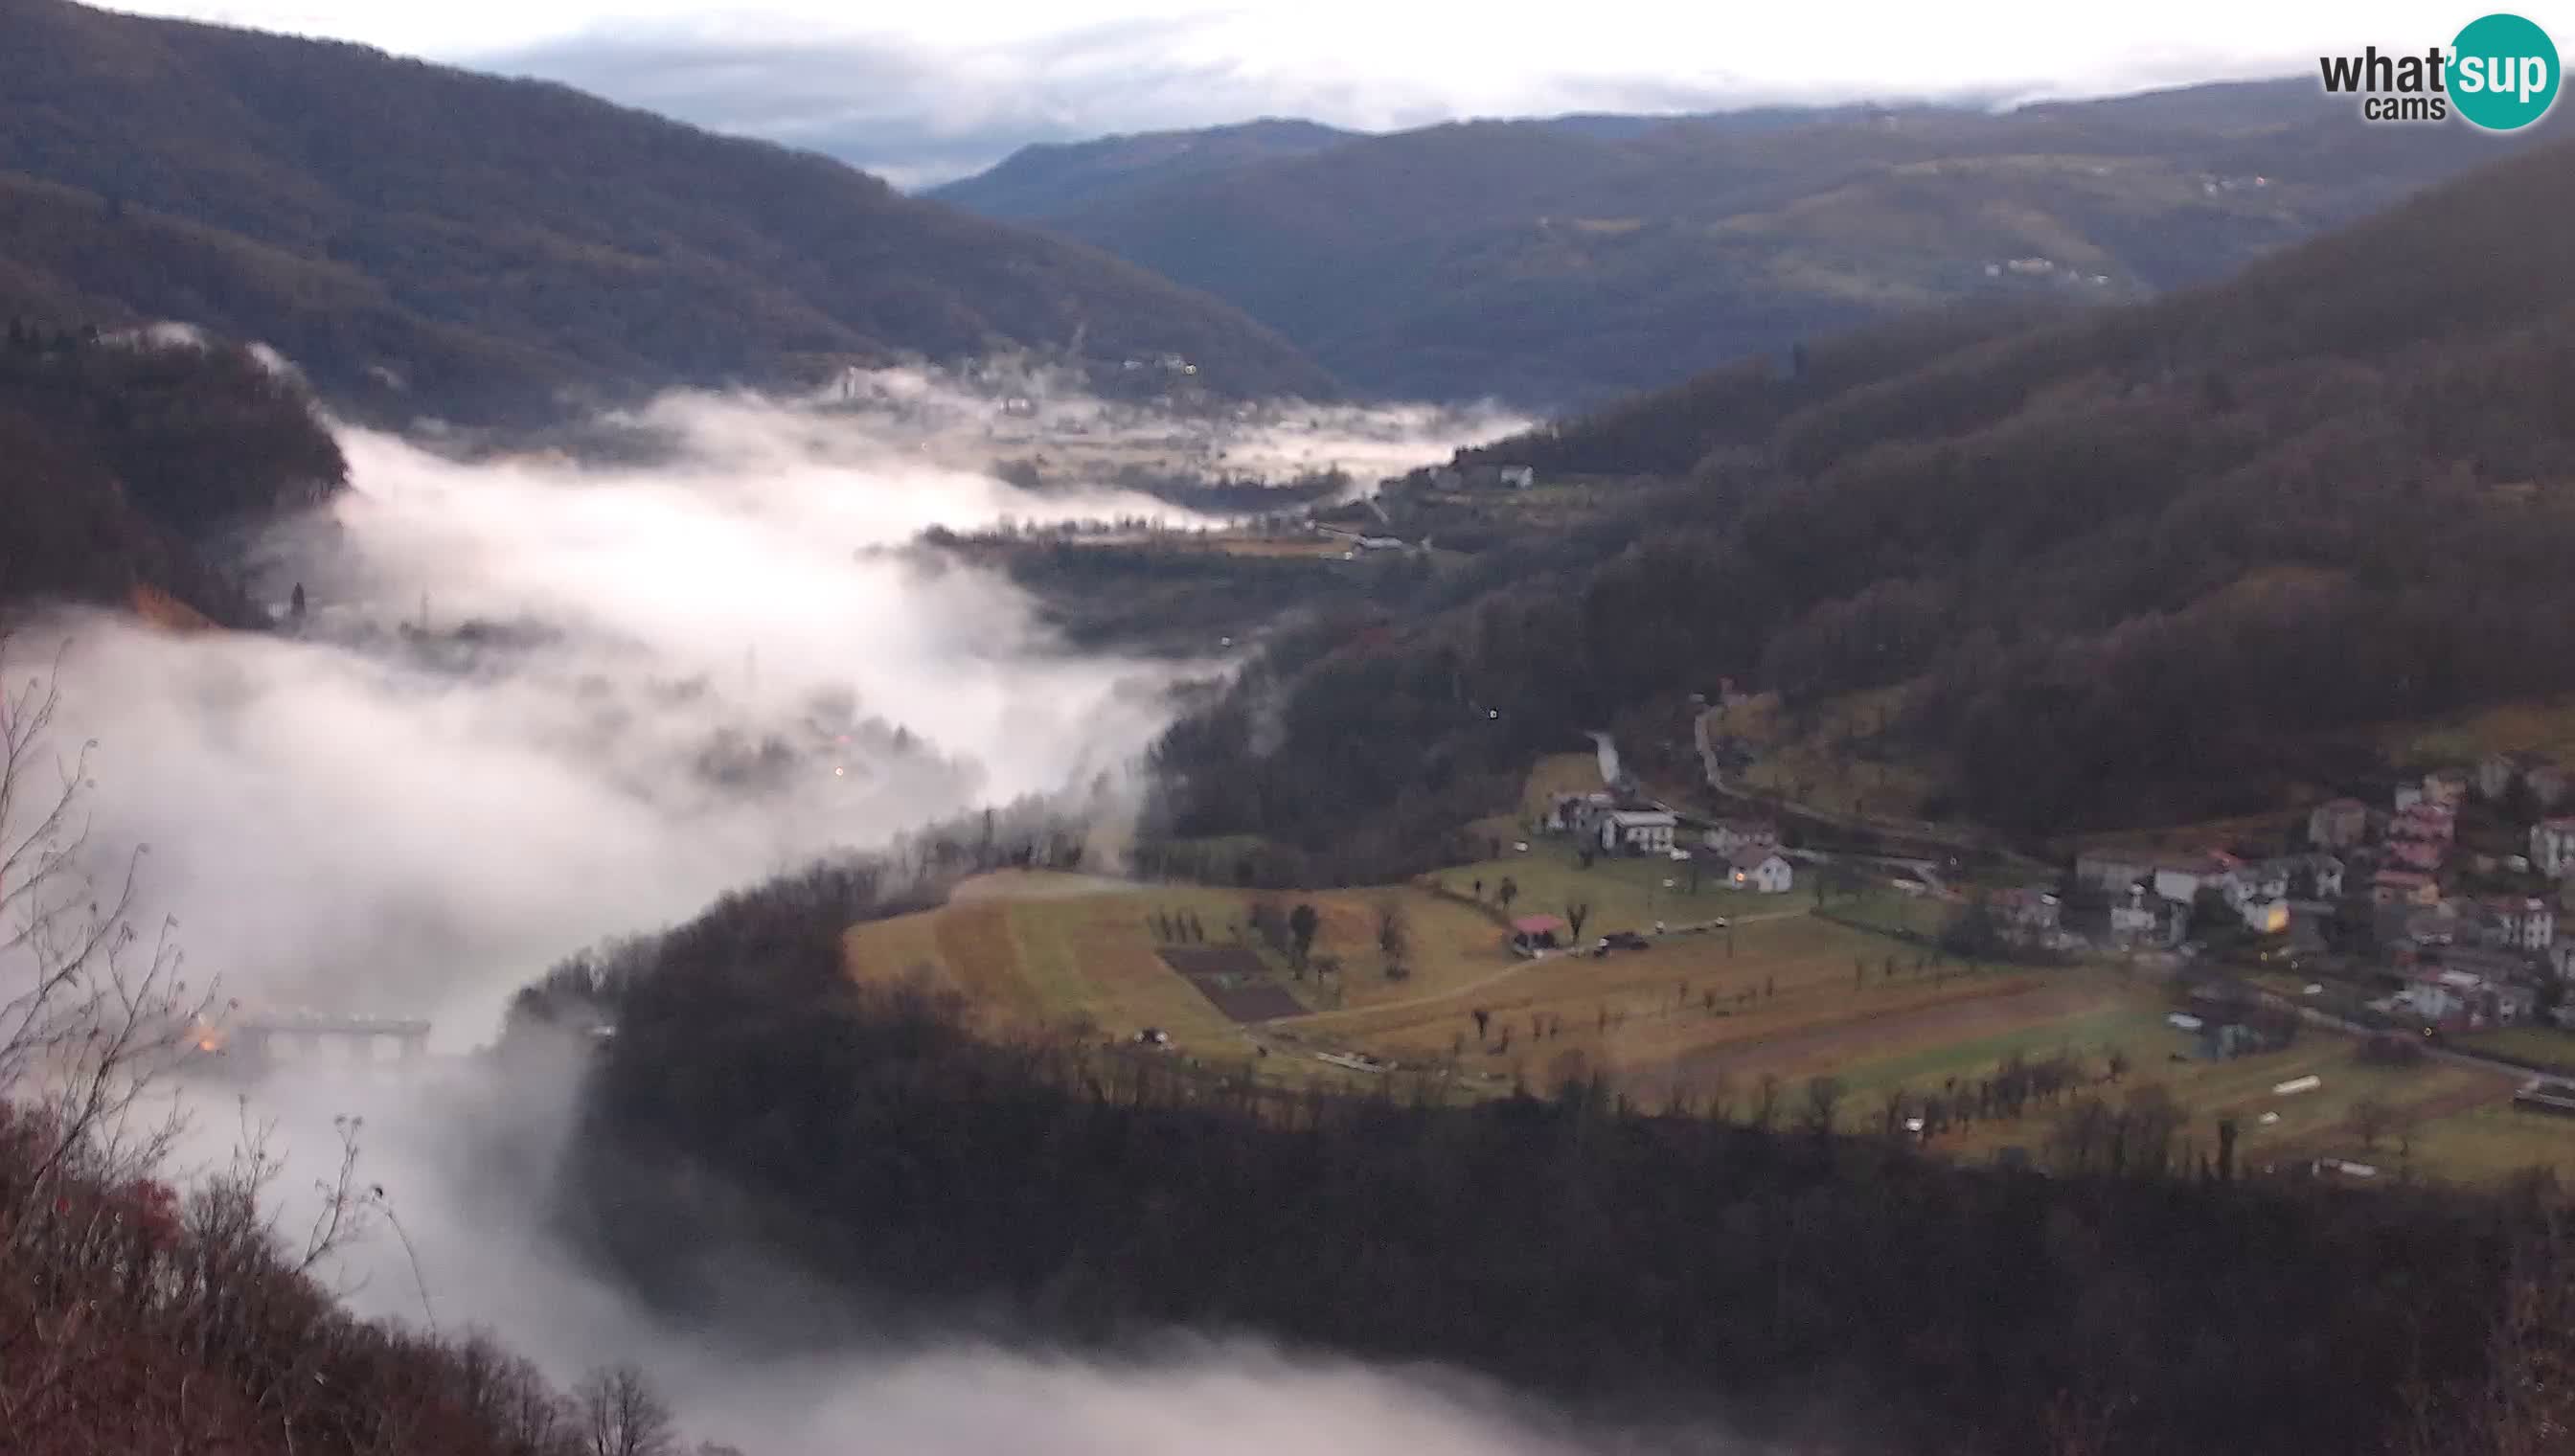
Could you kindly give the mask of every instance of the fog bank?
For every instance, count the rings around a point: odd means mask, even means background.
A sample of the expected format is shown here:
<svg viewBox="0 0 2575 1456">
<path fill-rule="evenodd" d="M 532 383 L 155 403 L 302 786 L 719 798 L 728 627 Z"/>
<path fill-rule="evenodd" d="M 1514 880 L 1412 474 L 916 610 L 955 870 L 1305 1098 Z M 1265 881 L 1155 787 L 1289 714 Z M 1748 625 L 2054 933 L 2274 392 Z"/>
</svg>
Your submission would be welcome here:
<svg viewBox="0 0 2575 1456">
<path fill-rule="evenodd" d="M 326 511 L 266 533 L 247 550 L 253 589 L 284 610 L 299 585 L 304 609 L 274 636 L 164 633 L 99 613 L 58 614 L 21 636 L 12 667 L 60 652 L 61 740 L 94 739 L 93 847 L 103 854 L 148 842 L 143 904 L 175 916 L 192 984 L 216 978 L 249 1008 L 433 1017 L 439 1057 L 408 1074 L 304 1064 L 275 1072 L 237 1110 L 227 1087 L 192 1086 L 189 1170 L 220 1168 L 250 1122 L 269 1123 L 285 1169 L 271 1190 L 285 1228 L 300 1228 L 338 1154 L 337 1116 L 357 1118 L 361 1177 L 400 1221 L 347 1248 L 328 1272 L 355 1310 L 458 1330 L 482 1324 L 566 1384 L 603 1362 L 638 1360 L 673 1398 L 690 1433 L 764 1453 L 1243 1452 L 1539 1453 L 1568 1450 L 1536 1414 L 1479 1385 L 1291 1357 L 1249 1341 L 1186 1339 L 1152 1362 L 1105 1365 L 965 1342 L 750 1351 L 735 1330 L 669 1328 L 575 1266 L 547 1230 L 546 1198 L 576 1101 L 577 1065 L 499 1070 L 465 1049 L 490 1039 L 506 995 L 582 944 L 683 919 L 720 892 L 840 848 L 875 846 L 924 821 L 1035 794 L 1077 797 L 1113 837 L 1137 757 L 1169 719 L 1172 686 L 1226 666 L 1072 652 L 1005 578 L 908 546 L 922 530 L 1129 516 L 1205 524 L 1114 481 L 1127 464 L 1252 476 L 1410 468 L 1508 423 L 1425 412 L 1247 412 L 1188 420 L 1096 402 L 1030 377 L 970 384 L 885 373 L 811 401 L 681 395 L 606 421 L 564 451 L 471 459 L 378 433 L 341 429 L 353 489 Z M 1014 487 L 993 472 L 1034 445 L 1053 452 L 1045 489 Z"/>
</svg>

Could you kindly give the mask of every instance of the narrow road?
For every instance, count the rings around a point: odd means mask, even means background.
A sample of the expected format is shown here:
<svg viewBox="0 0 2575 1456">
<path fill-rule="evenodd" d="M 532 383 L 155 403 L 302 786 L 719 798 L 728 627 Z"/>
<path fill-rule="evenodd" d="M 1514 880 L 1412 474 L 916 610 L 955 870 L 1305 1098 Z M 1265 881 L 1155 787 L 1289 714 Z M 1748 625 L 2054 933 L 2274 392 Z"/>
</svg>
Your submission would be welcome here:
<svg viewBox="0 0 2575 1456">
<path fill-rule="evenodd" d="M 2525 1081 L 2538 1074 L 2527 1067 L 2428 1042 L 2423 1049 L 2429 1059 L 2460 1068 L 2489 1072 Z M 2364 1038 L 2387 1033 L 2388 1028 L 2370 1026 L 2311 1007 L 2298 1004 L 2274 993 L 2264 991 L 2265 998 L 2278 1005 L 2292 1009 L 2305 1021 Z"/>
<path fill-rule="evenodd" d="M 1979 831 L 1940 826 L 1921 819 L 1899 820 L 1844 813 L 1745 784 L 1732 786 L 1726 781 L 1708 725 L 1721 710 L 1708 709 L 1693 719 L 1693 735 L 1706 785 L 1712 792 L 1753 800 L 1777 812 L 1794 815 L 1830 827 L 1872 833 L 1937 845 L 1962 852 L 1999 855 L 2007 861 L 2038 871 L 2053 868 L 1981 835 Z"/>
</svg>

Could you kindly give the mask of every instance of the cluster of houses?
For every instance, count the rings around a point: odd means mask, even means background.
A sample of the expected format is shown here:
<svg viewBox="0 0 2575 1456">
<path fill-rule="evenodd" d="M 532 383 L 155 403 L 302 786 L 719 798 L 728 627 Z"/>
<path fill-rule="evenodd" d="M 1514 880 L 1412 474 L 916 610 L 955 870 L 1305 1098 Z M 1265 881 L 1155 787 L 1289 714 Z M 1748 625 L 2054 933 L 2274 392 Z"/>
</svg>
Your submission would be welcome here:
<svg viewBox="0 0 2575 1456">
<path fill-rule="evenodd" d="M 1525 466 L 1496 466 L 1487 464 L 1461 467 L 1451 465 L 1429 468 L 1424 477 L 1432 489 L 1443 491 L 1486 489 L 1525 490 L 1532 487 L 1535 480 L 1533 468 Z"/>
<path fill-rule="evenodd" d="M 1688 820 L 1668 807 L 1603 791 L 1556 794 L 1542 825 L 1547 832 L 1565 833 L 1596 846 L 1600 853 L 1653 857 L 1693 863 L 1731 887 L 1761 893 L 1785 893 L 1794 886 L 1794 866 L 1781 849 L 1777 826 L 1768 820 L 1742 819 Z M 1685 842 L 1694 833 L 1697 843 Z"/>
<path fill-rule="evenodd" d="M 2533 1016 L 2548 980 L 2575 981 L 2575 935 L 2557 936 L 2558 902 L 2539 882 L 2556 881 L 2556 892 L 2575 892 L 2575 817 L 2547 813 L 2569 797 L 2569 776 L 2555 763 L 2526 754 L 2494 754 L 2471 769 L 2447 766 L 2395 785 L 2380 805 L 2355 797 L 2337 797 L 2315 806 L 2307 817 L 2305 852 L 2247 859 L 2218 849 L 2182 854 L 2108 848 L 2085 851 L 2075 862 L 2075 879 L 2108 897 L 2108 938 L 2122 948 L 2182 946 L 2189 937 L 2195 908 L 2210 891 L 2252 932 L 2281 936 L 2291 958 L 2326 952 L 2325 926 L 2341 914 L 2364 917 L 2374 932 L 2380 969 L 2403 984 L 2376 1004 L 2383 1010 L 2451 1030 L 2513 1023 Z M 2459 820 L 2474 798 L 2503 813 L 2525 802 L 2538 815 L 2527 831 L 2527 853 L 2464 853 Z M 2474 879 L 2485 892 L 2471 892 L 2463 882 Z"/>
</svg>

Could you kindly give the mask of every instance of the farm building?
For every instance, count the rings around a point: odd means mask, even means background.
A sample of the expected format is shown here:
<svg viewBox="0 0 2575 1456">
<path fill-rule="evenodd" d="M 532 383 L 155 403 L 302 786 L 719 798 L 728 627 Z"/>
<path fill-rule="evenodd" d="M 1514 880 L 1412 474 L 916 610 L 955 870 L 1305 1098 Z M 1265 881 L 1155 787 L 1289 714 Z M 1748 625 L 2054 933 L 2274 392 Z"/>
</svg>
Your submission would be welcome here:
<svg viewBox="0 0 2575 1456">
<path fill-rule="evenodd" d="M 1672 847 L 1677 818 L 1668 810 L 1623 808 L 1609 811 L 1599 817 L 1597 831 L 1600 847 L 1605 851 L 1639 854 L 1666 855 Z"/>
<path fill-rule="evenodd" d="M 1728 879 L 1731 886 L 1761 893 L 1784 893 L 1793 886 L 1793 870 L 1788 861 L 1773 849 L 1762 846 L 1748 846 L 1728 855 Z"/>
<path fill-rule="evenodd" d="M 2308 840 L 2321 848 L 2331 849 L 2352 847 L 2364 841 L 2368 832 L 2369 814 L 2367 805 L 2357 797 L 2339 797 L 2318 805 L 2308 816 Z"/>
</svg>

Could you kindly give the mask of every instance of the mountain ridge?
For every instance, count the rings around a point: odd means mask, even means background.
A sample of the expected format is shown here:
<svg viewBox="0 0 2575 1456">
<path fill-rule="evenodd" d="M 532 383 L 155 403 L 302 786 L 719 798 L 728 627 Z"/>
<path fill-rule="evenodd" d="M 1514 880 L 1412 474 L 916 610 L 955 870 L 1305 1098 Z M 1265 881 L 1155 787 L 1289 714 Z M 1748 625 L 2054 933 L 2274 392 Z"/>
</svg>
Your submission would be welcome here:
<svg viewBox="0 0 2575 1456">
<path fill-rule="evenodd" d="M 1849 107 L 1816 113 L 1683 116 L 1630 132 L 1539 120 L 1452 122 L 1161 181 L 1146 189 L 1058 207 L 1035 221 L 1233 301 L 1297 343 L 1355 388 L 1441 399 L 1489 395 L 1539 409 L 1600 402 L 1733 359 L 1942 303 L 2055 294 L 2123 301 L 2214 278 L 2519 145 L 2455 128 L 2370 128 L 2304 80 L 2226 83 L 1991 112 L 1951 106 Z"/>
<path fill-rule="evenodd" d="M 189 318 L 240 336 L 271 339 L 340 402 L 388 413 L 542 414 L 525 396 L 549 381 L 589 393 L 776 379 L 833 359 L 960 358 L 1019 347 L 1072 352 L 1099 364 L 1175 353 L 1204 365 L 1199 380 L 1214 394 L 1332 394 L 1334 382 L 1290 345 L 1231 307 L 1096 251 L 913 198 L 824 156 L 698 130 L 551 83 L 480 75 L 350 45 L 92 10 L 59 0 L 9 0 L 0 25 L 20 73 L 0 96 L 0 240 L 14 265 L 0 271 L 0 309 L 54 319 L 115 304 L 137 319 Z M 153 265 L 118 268 L 128 220 L 146 232 Z M 161 257 L 185 243 L 198 268 L 188 286 L 170 284 Z M 507 384 L 478 390 L 472 377 L 489 369 Z M 448 383 L 415 391 L 415 370 Z"/>
</svg>

